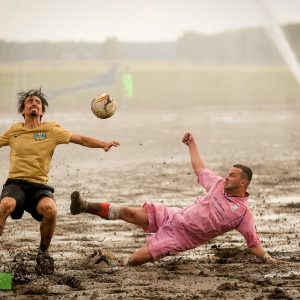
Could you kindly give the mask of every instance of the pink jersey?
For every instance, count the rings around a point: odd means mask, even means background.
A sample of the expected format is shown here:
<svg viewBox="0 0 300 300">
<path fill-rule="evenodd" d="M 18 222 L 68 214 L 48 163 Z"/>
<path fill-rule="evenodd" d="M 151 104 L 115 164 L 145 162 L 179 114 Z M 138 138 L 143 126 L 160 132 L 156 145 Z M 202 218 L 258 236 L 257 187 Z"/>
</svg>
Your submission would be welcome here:
<svg viewBox="0 0 300 300">
<path fill-rule="evenodd" d="M 181 245 L 188 249 L 193 248 L 213 239 L 218 236 L 233 229 L 238 230 L 244 237 L 248 247 L 254 247 L 260 244 L 259 238 L 257 233 L 253 216 L 247 202 L 248 197 L 235 197 L 227 196 L 224 190 L 224 179 L 208 169 L 204 169 L 198 173 L 198 183 L 205 188 L 207 193 L 203 196 L 198 196 L 194 204 L 181 209 L 175 208 L 168 208 L 171 226 L 176 229 L 175 234 Z"/>
<path fill-rule="evenodd" d="M 148 213 L 149 221 L 149 227 L 144 231 L 155 234 L 146 238 L 150 251 L 154 258 L 158 258 L 168 253 L 173 252 L 182 251 L 194 248 L 211 240 L 220 235 L 233 229 L 238 230 L 244 237 L 249 248 L 259 245 L 260 241 L 257 233 L 253 216 L 247 202 L 248 197 L 236 197 L 228 196 L 224 190 L 224 179 L 208 169 L 202 169 L 198 175 L 198 183 L 205 188 L 207 193 L 203 196 L 198 196 L 194 204 L 183 208 L 173 207 L 166 207 L 161 204 L 145 204 Z"/>
</svg>

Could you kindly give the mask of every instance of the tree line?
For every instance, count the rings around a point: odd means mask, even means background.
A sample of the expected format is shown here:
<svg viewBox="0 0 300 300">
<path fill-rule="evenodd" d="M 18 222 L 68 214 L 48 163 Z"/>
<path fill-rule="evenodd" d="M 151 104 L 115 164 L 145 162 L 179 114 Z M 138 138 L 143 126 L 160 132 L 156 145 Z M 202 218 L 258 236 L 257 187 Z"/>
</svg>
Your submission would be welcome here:
<svg viewBox="0 0 300 300">
<path fill-rule="evenodd" d="M 70 60 L 137 60 L 186 61 L 194 63 L 207 64 L 277 64 L 282 62 L 282 58 L 274 45 L 267 32 L 262 28 L 250 28 L 210 35 L 206 35 L 195 32 L 184 32 L 175 42 L 121 42 L 115 37 L 108 38 L 102 43 L 58 42 L 60 43 L 40 42 L 24 43 L 0 41 L 0 62 L 12 62 L 34 60 L 41 60 L 45 61 L 50 60 L 66 61 Z M 300 58 L 300 24 L 289 24 L 282 27 L 286 37 L 297 57 Z"/>
</svg>

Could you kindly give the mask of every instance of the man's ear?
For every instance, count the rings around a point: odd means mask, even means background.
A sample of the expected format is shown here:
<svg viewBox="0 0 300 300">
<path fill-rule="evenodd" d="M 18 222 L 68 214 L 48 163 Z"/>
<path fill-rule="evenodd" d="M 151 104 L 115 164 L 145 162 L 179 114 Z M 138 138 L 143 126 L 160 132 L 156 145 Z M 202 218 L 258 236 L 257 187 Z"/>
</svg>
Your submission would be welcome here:
<svg viewBox="0 0 300 300">
<path fill-rule="evenodd" d="M 242 179 L 240 183 L 242 186 L 247 187 L 248 185 L 248 180 L 244 179 Z"/>
</svg>

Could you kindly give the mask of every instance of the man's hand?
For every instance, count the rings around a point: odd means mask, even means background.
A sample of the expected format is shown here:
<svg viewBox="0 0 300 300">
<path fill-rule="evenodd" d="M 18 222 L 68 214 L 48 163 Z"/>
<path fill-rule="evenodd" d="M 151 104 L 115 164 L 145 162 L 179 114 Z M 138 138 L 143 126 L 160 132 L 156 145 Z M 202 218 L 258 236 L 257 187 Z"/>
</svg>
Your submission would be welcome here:
<svg viewBox="0 0 300 300">
<path fill-rule="evenodd" d="M 287 263 L 287 262 L 282 260 L 276 259 L 272 257 L 270 257 L 266 259 L 265 262 L 265 263 L 270 264 L 280 264 Z"/>
<path fill-rule="evenodd" d="M 205 168 L 205 165 L 201 157 L 196 143 L 193 135 L 189 132 L 186 132 L 183 137 L 182 142 L 189 147 L 189 150 L 191 159 L 191 163 L 195 174 L 198 176 L 199 171 Z"/>
<path fill-rule="evenodd" d="M 188 133 L 185 133 L 183 138 L 182 141 L 185 145 L 189 146 L 191 143 L 195 142 L 193 135 L 191 133 L 187 132 Z"/>
<path fill-rule="evenodd" d="M 81 145 L 86 147 L 93 148 L 102 148 L 107 152 L 113 145 L 113 147 L 117 147 L 121 144 L 117 141 L 113 141 L 107 142 L 93 138 L 93 137 L 86 136 L 75 134 L 73 134 L 70 140 L 70 142 Z"/>
<path fill-rule="evenodd" d="M 287 262 L 282 260 L 276 259 L 272 257 L 267 252 L 261 245 L 258 245 L 258 246 L 251 248 L 250 249 L 251 252 L 257 257 L 263 260 L 265 263 L 270 264 L 276 264 L 287 263 Z"/>
<path fill-rule="evenodd" d="M 105 152 L 109 151 L 111 147 L 116 147 L 120 146 L 120 143 L 117 141 L 110 141 L 112 142 L 107 142 L 103 148 Z"/>
</svg>

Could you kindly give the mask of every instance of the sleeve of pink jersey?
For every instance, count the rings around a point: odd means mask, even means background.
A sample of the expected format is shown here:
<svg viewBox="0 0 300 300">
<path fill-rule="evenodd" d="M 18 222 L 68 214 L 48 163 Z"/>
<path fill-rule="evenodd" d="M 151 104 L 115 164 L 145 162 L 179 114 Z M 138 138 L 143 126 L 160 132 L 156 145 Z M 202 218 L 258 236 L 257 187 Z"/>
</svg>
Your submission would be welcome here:
<svg viewBox="0 0 300 300">
<path fill-rule="evenodd" d="M 200 170 L 198 174 L 198 183 L 203 187 L 204 187 L 207 192 L 218 182 L 221 180 L 223 180 L 223 178 L 212 171 L 208 169 L 205 168 L 205 169 Z"/>
<path fill-rule="evenodd" d="M 260 241 L 259 236 L 256 230 L 256 227 L 254 218 L 251 211 L 248 208 L 241 222 L 237 228 L 236 228 L 244 237 L 246 241 L 248 248 L 257 247 L 260 243 Z"/>
</svg>

